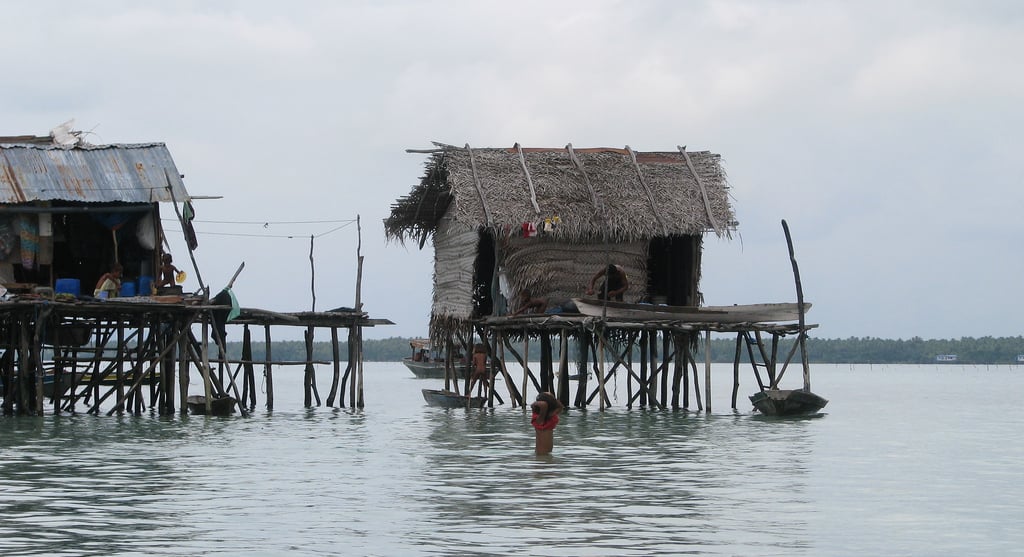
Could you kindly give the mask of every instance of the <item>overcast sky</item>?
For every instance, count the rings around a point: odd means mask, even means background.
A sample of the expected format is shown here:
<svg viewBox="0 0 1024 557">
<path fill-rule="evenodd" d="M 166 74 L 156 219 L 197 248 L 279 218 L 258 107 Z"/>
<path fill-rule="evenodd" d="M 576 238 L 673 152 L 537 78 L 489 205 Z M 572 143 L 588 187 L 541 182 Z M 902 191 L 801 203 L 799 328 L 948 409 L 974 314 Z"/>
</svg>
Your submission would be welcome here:
<svg viewBox="0 0 1024 557">
<path fill-rule="evenodd" d="M 0 111 L 0 135 L 39 134 L 71 118 L 93 143 L 165 142 L 192 195 L 224 198 L 197 201 L 198 263 L 204 280 L 219 290 L 243 260 L 247 265 L 233 288 L 242 305 L 287 311 L 310 310 L 310 235 L 314 235 L 316 309 L 354 305 L 357 236 L 355 224 L 337 228 L 360 215 L 362 224 L 363 301 L 371 316 L 391 319 L 397 325 L 366 330 L 367 339 L 426 334 L 431 300 L 432 250 L 385 243 L 382 224 L 393 202 L 418 182 L 426 157 L 403 152 L 436 141 L 477 146 L 585 147 L 630 145 L 634 150 L 709 150 L 722 154 L 740 227 L 732 241 L 706 238 L 702 287 L 707 304 L 796 301 L 795 287 L 780 220 L 788 220 L 816 337 L 948 338 L 1021 335 L 1024 221 L 1020 163 L 1024 140 L 1024 6 L 1018 2 L 577 1 L 152 2 L 0 2 L 5 23 Z M 184 243 L 171 232 L 176 263 L 190 269 Z"/>
</svg>

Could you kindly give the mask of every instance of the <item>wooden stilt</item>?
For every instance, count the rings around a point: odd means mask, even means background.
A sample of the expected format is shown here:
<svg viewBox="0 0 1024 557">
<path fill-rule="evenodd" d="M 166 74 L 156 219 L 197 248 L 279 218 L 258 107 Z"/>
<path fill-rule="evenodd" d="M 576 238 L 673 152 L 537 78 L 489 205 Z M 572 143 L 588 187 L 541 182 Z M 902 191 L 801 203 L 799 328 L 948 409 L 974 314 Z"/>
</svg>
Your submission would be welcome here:
<svg viewBox="0 0 1024 557">
<path fill-rule="evenodd" d="M 680 406 L 680 389 L 685 358 L 684 338 L 681 333 L 674 333 L 672 337 L 674 344 L 674 351 L 675 357 L 673 358 L 674 364 L 672 386 L 672 408 L 677 410 Z"/>
<path fill-rule="evenodd" d="M 266 407 L 268 411 L 272 411 L 274 407 L 274 398 L 272 358 L 272 343 L 270 325 L 265 325 L 265 366 L 264 371 L 267 391 L 266 396 Z"/>
<path fill-rule="evenodd" d="M 339 384 L 341 371 L 340 366 L 340 351 L 338 330 L 337 327 L 331 327 L 331 344 L 332 352 L 333 374 L 332 382 L 327 401 L 327 407 L 333 407 Z"/>
<path fill-rule="evenodd" d="M 558 393 L 557 395 L 560 402 L 566 407 L 568 407 L 569 401 L 568 354 L 568 331 L 564 328 L 560 330 L 560 347 Z"/>
<path fill-rule="evenodd" d="M 640 359 L 640 383 L 646 387 L 640 393 L 639 405 L 642 409 L 648 405 L 649 392 L 647 387 L 648 383 L 648 332 L 644 329 L 640 334 L 639 349 Z"/>
<path fill-rule="evenodd" d="M 738 392 L 740 384 L 739 376 L 740 362 L 742 351 L 742 336 L 737 334 L 733 368 L 733 387 L 731 401 L 733 410 L 737 410 L 737 406 Z"/>
<path fill-rule="evenodd" d="M 188 389 L 190 381 L 189 372 L 190 367 L 188 357 L 189 340 L 188 335 L 181 334 L 177 343 L 178 349 L 177 355 L 178 363 L 179 402 L 179 413 L 183 415 L 187 413 L 187 407 L 186 402 L 188 394 Z M 179 323 L 180 330 L 184 330 L 191 325 L 188 323 Z"/>
</svg>

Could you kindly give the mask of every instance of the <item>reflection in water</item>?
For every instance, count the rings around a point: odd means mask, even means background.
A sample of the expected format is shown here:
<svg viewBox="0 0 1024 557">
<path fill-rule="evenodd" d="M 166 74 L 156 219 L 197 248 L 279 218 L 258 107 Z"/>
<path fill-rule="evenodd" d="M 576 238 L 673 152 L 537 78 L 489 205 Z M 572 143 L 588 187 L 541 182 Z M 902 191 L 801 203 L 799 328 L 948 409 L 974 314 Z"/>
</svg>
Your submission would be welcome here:
<svg viewBox="0 0 1024 557">
<path fill-rule="evenodd" d="M 552 555 L 811 554 L 805 517 L 813 503 L 806 493 L 814 447 L 814 420 L 760 420 L 749 414 L 713 414 L 614 408 L 606 412 L 569 410 L 556 430 L 554 454 L 538 457 L 533 452 L 534 432 L 521 409 L 447 410 L 425 407 L 419 394 L 422 382 L 398 383 L 400 375 L 368 375 L 368 382 L 392 380 L 392 404 L 362 410 L 321 408 L 257 413 L 250 418 L 56 416 L 0 419 L 0 553 L 28 555 L 196 554 L 297 555 L 352 554 L 367 555 L 509 554 Z M 288 408 L 280 392 L 278 408 Z"/>
<path fill-rule="evenodd" d="M 425 466 L 421 471 L 430 511 L 422 517 L 421 544 L 440 537 L 452 548 L 463 546 L 497 554 L 512 541 L 538 555 L 595 554 L 624 555 L 680 554 L 691 550 L 704 553 L 719 545 L 729 555 L 748 544 L 750 551 L 788 553 L 805 544 L 799 533 L 807 528 L 799 514 L 780 512 L 780 508 L 801 508 L 809 442 L 800 421 L 765 423 L 747 416 L 727 417 L 658 411 L 569 412 L 556 431 L 555 453 L 540 458 L 532 454 L 533 433 L 527 415 L 510 411 L 476 412 L 452 410 L 435 412 Z"/>
</svg>

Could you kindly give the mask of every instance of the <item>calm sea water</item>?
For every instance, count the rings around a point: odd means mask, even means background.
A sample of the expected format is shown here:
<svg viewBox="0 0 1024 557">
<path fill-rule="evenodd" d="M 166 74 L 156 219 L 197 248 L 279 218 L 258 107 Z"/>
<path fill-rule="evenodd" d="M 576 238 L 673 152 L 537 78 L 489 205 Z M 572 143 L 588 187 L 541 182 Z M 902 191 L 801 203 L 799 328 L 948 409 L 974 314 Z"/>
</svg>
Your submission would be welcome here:
<svg viewBox="0 0 1024 557">
<path fill-rule="evenodd" d="M 530 422 L 520 409 L 447 410 L 425 407 L 419 390 L 439 382 L 415 379 L 401 364 L 366 364 L 366 409 L 301 409 L 301 374 L 286 370 L 275 374 L 276 410 L 244 418 L 47 416 L 40 418 L 0 418 L 0 555 L 835 555 L 1008 555 L 1024 553 L 1024 529 L 1019 525 L 1024 494 L 1024 447 L 1019 438 L 1024 422 L 1024 368 L 1012 366 L 814 366 L 812 387 L 831 401 L 820 418 L 770 419 L 753 414 L 745 401 L 737 413 L 729 409 L 731 366 L 715 366 L 713 413 L 625 410 L 623 384 L 611 410 L 569 411 L 555 432 L 555 454 L 535 457 Z M 744 376 L 743 399 L 755 389 L 752 378 Z"/>
</svg>

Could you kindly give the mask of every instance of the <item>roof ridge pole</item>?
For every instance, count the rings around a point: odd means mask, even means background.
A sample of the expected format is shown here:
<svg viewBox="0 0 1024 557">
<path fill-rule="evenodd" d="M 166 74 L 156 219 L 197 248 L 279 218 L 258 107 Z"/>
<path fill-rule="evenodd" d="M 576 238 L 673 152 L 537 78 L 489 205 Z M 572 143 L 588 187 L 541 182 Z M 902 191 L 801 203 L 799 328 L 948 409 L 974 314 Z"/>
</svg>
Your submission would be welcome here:
<svg viewBox="0 0 1024 557">
<path fill-rule="evenodd" d="M 517 141 L 514 146 L 518 154 L 521 165 L 526 177 L 530 193 L 531 201 L 537 215 L 539 216 L 541 212 L 536 197 L 535 188 L 525 160 L 524 154 L 520 145 Z"/>
<path fill-rule="evenodd" d="M 712 213 L 708 196 L 705 187 L 692 162 L 686 150 L 686 146 L 677 146 L 678 150 L 682 153 L 689 169 L 694 177 L 700 189 L 708 218 L 717 236 L 721 237 L 722 233 Z"/>
<path fill-rule="evenodd" d="M 472 172 L 474 181 L 474 185 L 478 194 L 485 214 L 485 218 L 488 225 L 489 226 L 493 225 L 490 211 L 488 205 L 484 196 L 481 184 L 479 178 L 472 149 L 470 144 L 466 143 L 465 148 L 469 154 L 470 158 Z"/>
<path fill-rule="evenodd" d="M 567 143 L 566 148 L 571 161 L 577 168 L 583 176 L 585 184 L 591 195 L 592 201 L 595 208 L 600 209 L 602 208 L 597 195 L 592 185 L 581 161 L 577 156 L 574 151 L 571 143 Z"/>
<path fill-rule="evenodd" d="M 646 193 L 654 215 L 657 220 L 662 227 L 664 235 L 668 236 L 668 227 L 659 212 L 651 191 L 642 173 L 635 153 L 628 144 L 625 148 L 631 159 L 637 174 L 638 178 Z"/>
</svg>

